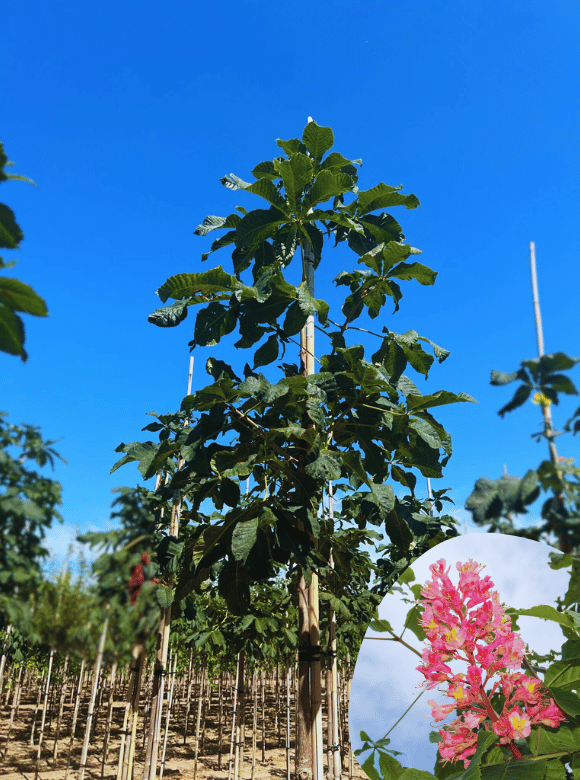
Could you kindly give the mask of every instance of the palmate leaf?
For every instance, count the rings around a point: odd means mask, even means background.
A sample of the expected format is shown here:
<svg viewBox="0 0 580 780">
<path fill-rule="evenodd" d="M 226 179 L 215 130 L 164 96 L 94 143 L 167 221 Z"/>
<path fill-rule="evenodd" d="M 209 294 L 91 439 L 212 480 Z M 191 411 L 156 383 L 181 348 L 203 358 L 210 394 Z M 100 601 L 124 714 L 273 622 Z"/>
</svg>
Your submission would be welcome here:
<svg viewBox="0 0 580 780">
<path fill-rule="evenodd" d="M 358 204 L 357 215 L 359 218 L 369 212 L 382 208 L 386 208 L 397 205 L 405 205 L 407 209 L 413 209 L 420 205 L 419 201 L 415 195 L 403 195 L 400 191 L 403 185 L 396 187 L 389 186 L 381 182 L 371 189 L 364 191 L 359 191 L 357 200 Z"/>
<path fill-rule="evenodd" d="M 309 209 L 332 198 L 347 192 L 356 190 L 356 185 L 352 177 L 344 173 L 334 173 L 330 171 L 322 171 L 317 174 L 314 182 L 303 201 L 303 207 Z"/>
<path fill-rule="evenodd" d="M 232 536 L 231 549 L 235 560 L 245 563 L 253 547 L 256 542 L 258 529 L 258 519 L 255 517 L 244 521 L 237 523 L 233 531 Z"/>
<path fill-rule="evenodd" d="M 367 214 L 360 220 L 359 224 L 364 229 L 360 233 L 350 232 L 347 239 L 349 247 L 359 255 L 363 255 L 371 250 L 379 244 L 387 244 L 392 241 L 400 243 L 405 239 L 400 224 L 389 214 L 384 212 L 378 215 Z"/>
<path fill-rule="evenodd" d="M 251 602 L 248 574 L 245 571 L 240 562 L 227 560 L 222 567 L 218 579 L 218 592 L 225 600 L 229 611 L 234 615 L 245 615 Z"/>
<path fill-rule="evenodd" d="M 332 129 L 328 127 L 319 126 L 314 120 L 308 122 L 303 132 L 302 140 L 307 149 L 314 161 L 315 165 L 319 163 L 323 156 L 334 144 L 334 135 Z"/>
<path fill-rule="evenodd" d="M 299 152 L 303 154 L 307 151 L 307 149 L 300 139 L 291 139 L 287 140 L 277 139 L 276 143 L 279 147 L 283 149 L 286 154 L 290 157 L 291 155 Z M 275 163 L 279 160 L 283 160 L 283 158 L 276 158 Z"/>
<path fill-rule="evenodd" d="M 14 311 L 24 312 L 37 316 L 48 316 L 48 310 L 45 301 L 28 285 L 16 279 L 0 277 L 0 304 L 6 305 Z"/>
<path fill-rule="evenodd" d="M 256 209 L 248 213 L 241 221 L 236 230 L 235 243 L 238 248 L 247 247 L 251 247 L 273 237 L 276 233 L 279 226 L 285 223 L 289 218 L 278 209 L 273 206 L 266 210 L 262 209 Z"/>
<path fill-rule="evenodd" d="M 254 368 L 270 364 L 277 359 L 279 350 L 278 338 L 275 334 L 271 334 L 264 344 L 257 349 L 254 355 Z"/>
<path fill-rule="evenodd" d="M 188 307 L 186 301 L 177 301 L 169 306 L 160 308 L 153 312 L 148 317 L 148 321 L 160 327 L 174 327 L 180 323 L 187 317 Z"/>
<path fill-rule="evenodd" d="M 235 179 L 236 186 L 235 189 L 242 189 L 262 197 L 288 217 L 288 205 L 285 199 L 281 195 L 278 189 L 269 178 L 263 177 L 252 183 L 245 182 L 231 174 L 228 179 Z"/>
<path fill-rule="evenodd" d="M 301 229 L 302 235 L 306 238 L 310 245 L 314 259 L 313 266 L 315 270 L 321 261 L 324 238 L 323 234 L 317 226 L 311 223 L 306 222 L 302 224 Z M 305 250 L 305 258 L 307 256 Z"/>
<path fill-rule="evenodd" d="M 276 172 L 273 161 L 268 160 L 258 164 L 252 171 L 252 173 L 257 179 L 262 178 L 266 178 L 273 181 L 281 177 Z"/>
<path fill-rule="evenodd" d="M 0 248 L 15 249 L 23 239 L 24 235 L 16 221 L 14 212 L 6 205 L 0 202 Z"/>
<path fill-rule="evenodd" d="M 195 228 L 194 235 L 204 236 L 215 229 L 236 228 L 241 220 L 239 214 L 233 213 L 226 217 L 220 217 L 211 215 L 205 218 L 203 222 Z"/>
<path fill-rule="evenodd" d="M 194 332 L 194 340 L 190 342 L 190 346 L 212 346 L 218 343 L 223 336 L 233 331 L 237 323 L 237 317 L 236 313 L 232 308 L 224 306 L 217 302 L 211 302 L 209 305 L 197 313 Z"/>
<path fill-rule="evenodd" d="M 316 299 L 311 296 L 308 290 L 305 282 L 302 282 L 297 289 L 298 293 L 298 305 L 302 313 L 307 316 L 316 313 L 319 321 L 325 327 L 328 323 L 329 306 L 327 302 L 321 299 Z"/>
<path fill-rule="evenodd" d="M 375 271 L 377 275 L 382 276 L 396 275 L 391 273 L 391 269 L 396 266 L 398 268 L 405 265 L 400 261 L 403 261 L 411 255 L 411 246 L 391 241 L 386 244 L 380 244 L 374 247 L 368 252 L 359 258 L 358 263 L 363 264 Z M 403 274 L 400 278 L 405 278 Z"/>
<path fill-rule="evenodd" d="M 528 384 L 531 384 L 529 376 L 525 370 L 519 369 L 518 371 L 510 373 L 501 372 L 494 370 L 491 371 L 490 384 L 494 386 L 500 386 L 511 383 L 517 379 L 519 379 Z"/>
<path fill-rule="evenodd" d="M 414 394 L 407 397 L 407 407 L 409 411 L 417 411 L 458 402 L 466 402 L 477 403 L 477 401 L 469 395 L 462 392 L 457 394 L 447 391 L 439 391 L 433 394 L 423 396 Z"/>
<path fill-rule="evenodd" d="M 534 387 L 524 384 L 518 387 L 511 401 L 500 409 L 498 412 L 499 416 L 503 418 L 505 414 L 523 405 L 529 397 Z"/>
<path fill-rule="evenodd" d="M 337 152 L 331 152 L 322 162 L 320 166 L 321 170 L 326 170 L 341 171 L 351 176 L 356 180 L 357 176 L 355 165 L 362 165 L 362 159 L 349 160 L 341 154 Z"/>
<path fill-rule="evenodd" d="M 300 196 L 306 185 L 312 181 L 313 175 L 313 164 L 311 159 L 304 154 L 299 152 L 291 155 L 290 160 L 278 159 L 274 161 L 275 169 L 281 176 L 284 186 L 286 197 L 293 214 L 297 214 L 299 210 L 298 205 Z M 303 209 L 305 213 L 308 209 Z"/>
<path fill-rule="evenodd" d="M 283 325 L 283 329 L 285 336 L 291 337 L 297 335 L 306 324 L 307 319 L 309 312 L 305 312 L 297 301 L 294 301 L 288 308 Z"/>
<path fill-rule="evenodd" d="M 27 354 L 24 348 L 25 337 L 24 326 L 22 319 L 6 306 L 0 304 L 0 351 L 13 355 L 21 356 L 24 362 L 27 358 Z"/>
<path fill-rule="evenodd" d="M 403 280 L 416 280 L 422 285 L 433 285 L 437 276 L 437 272 L 418 262 L 408 263 L 403 262 L 387 273 L 389 278 L 393 277 Z"/>
<path fill-rule="evenodd" d="M 543 387 L 548 386 L 554 391 L 558 392 L 562 392 L 569 395 L 578 395 L 578 391 L 573 382 L 567 376 L 560 374 L 551 374 L 544 380 Z"/>
<path fill-rule="evenodd" d="M 289 218 L 288 207 L 288 203 L 281 195 L 277 187 L 268 179 L 262 178 L 244 188 L 249 192 L 258 195 L 266 200 L 283 214 Z"/>
<path fill-rule="evenodd" d="M 222 293 L 231 293 L 235 290 L 237 283 L 236 277 L 224 271 L 223 267 L 219 266 L 205 272 L 197 273 L 183 273 L 171 277 L 158 289 L 157 293 L 163 304 L 170 298 L 177 300 L 201 296 L 200 300 L 218 295 Z M 227 294 L 219 297 L 226 298 Z"/>
<path fill-rule="evenodd" d="M 528 368 L 536 380 L 542 381 L 549 375 L 557 371 L 568 370 L 574 367 L 580 360 L 572 358 L 561 352 L 541 356 L 540 358 L 523 361 L 522 366 Z"/>
</svg>

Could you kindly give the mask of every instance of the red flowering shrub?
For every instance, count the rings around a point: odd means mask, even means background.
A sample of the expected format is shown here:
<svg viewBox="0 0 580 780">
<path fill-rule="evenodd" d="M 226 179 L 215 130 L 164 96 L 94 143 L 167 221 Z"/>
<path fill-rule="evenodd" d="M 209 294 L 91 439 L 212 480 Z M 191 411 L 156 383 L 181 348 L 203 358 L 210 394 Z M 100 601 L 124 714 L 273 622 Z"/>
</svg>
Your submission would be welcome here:
<svg viewBox="0 0 580 780">
<path fill-rule="evenodd" d="M 133 568 L 131 578 L 128 584 L 131 604 L 135 605 L 142 586 L 145 581 L 144 565 L 148 565 L 150 561 L 149 556 L 144 552 L 141 557 L 141 562 Z"/>
</svg>

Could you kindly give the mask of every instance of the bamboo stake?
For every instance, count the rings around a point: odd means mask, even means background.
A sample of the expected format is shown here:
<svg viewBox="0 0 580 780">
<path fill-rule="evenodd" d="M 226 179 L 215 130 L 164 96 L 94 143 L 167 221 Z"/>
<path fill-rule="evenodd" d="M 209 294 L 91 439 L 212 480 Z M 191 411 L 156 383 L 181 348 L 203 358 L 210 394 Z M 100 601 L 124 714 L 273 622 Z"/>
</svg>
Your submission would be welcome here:
<svg viewBox="0 0 580 780">
<path fill-rule="evenodd" d="M 232 769 L 234 765 L 234 744 L 236 732 L 236 721 L 238 712 L 237 709 L 238 691 L 240 671 L 240 664 L 241 652 L 238 654 L 236 666 L 236 674 L 234 686 L 234 692 L 232 716 L 232 725 L 230 745 L 230 751 L 228 771 L 228 780 L 231 780 L 232 773 Z"/>
<path fill-rule="evenodd" d="M 291 672 L 289 659 L 286 663 L 286 746 L 286 772 L 287 780 L 290 780 L 290 720 L 291 698 Z"/>
<path fill-rule="evenodd" d="M 318 573 L 312 572 L 309 586 L 305 628 L 307 627 L 309 648 L 308 657 L 304 659 L 304 636 L 305 632 L 299 625 L 299 645 L 303 648 L 300 673 L 300 694 L 297 715 L 302 717 L 303 721 L 297 731 L 297 780 L 304 780 L 304 775 L 308 775 L 310 769 L 313 780 L 323 780 L 323 755 L 321 693 L 321 669 L 320 665 Z M 314 375 L 315 370 L 314 317 L 311 313 L 307 319 L 305 327 L 301 331 L 301 361 L 304 376 Z M 314 297 L 314 260 L 312 247 L 304 240 L 301 244 L 302 254 L 302 281 L 306 283 L 310 295 Z M 302 740 L 310 738 L 310 750 L 306 751 L 306 744 L 298 744 L 298 739 Z M 308 704 L 310 711 L 309 718 L 304 712 L 300 714 L 300 709 Z M 309 117 L 308 122 L 314 121 Z M 300 617 L 305 613 L 299 612 Z M 301 755 L 298 760 L 299 751 Z"/>
<path fill-rule="evenodd" d="M 131 670 L 131 678 L 128 691 L 123 730 L 123 738 L 121 744 L 118 767 L 117 780 L 131 780 L 133 771 L 134 760 L 140 696 L 145 665 L 146 639 L 145 634 L 141 633 L 137 637 L 132 653 L 133 664 Z"/>
<path fill-rule="evenodd" d="M 187 698 L 185 718 L 184 733 L 183 744 L 186 745 L 187 738 L 188 724 L 191 706 L 192 689 L 193 681 L 192 673 L 193 657 L 193 649 L 190 649 L 190 655 L 189 668 L 188 672 L 187 691 L 186 698 Z"/>
<path fill-rule="evenodd" d="M 329 653 L 330 657 L 329 670 L 329 680 L 330 688 L 328 717 L 329 725 L 329 749 L 328 773 L 329 779 L 340 780 L 341 772 L 340 747 L 338 729 L 338 685 L 337 662 L 336 615 L 329 604 L 330 615 L 329 626 Z M 329 482 L 328 492 L 329 496 L 329 516 L 332 528 L 334 516 L 333 485 Z M 330 567 L 334 569 L 333 556 L 330 552 Z"/>
<path fill-rule="evenodd" d="M 218 770 L 221 770 L 223 734 L 223 704 L 222 695 L 223 687 L 222 682 L 223 672 L 220 670 L 218 685 Z"/>
<path fill-rule="evenodd" d="M 162 780 L 165 766 L 165 760 L 167 743 L 172 705 L 175 681 L 176 669 L 178 654 L 176 651 L 173 658 L 172 678 L 167 708 L 165 729 L 162 752 L 159 780 Z"/>
<path fill-rule="evenodd" d="M 43 669 L 40 681 L 38 691 L 37 700 L 32 723 L 31 734 L 29 742 L 30 746 L 34 746 L 34 735 L 36 723 L 38 712 L 40 708 L 40 703 L 42 699 L 42 689 L 44 685 L 45 678 L 45 674 Z"/>
<path fill-rule="evenodd" d="M 66 693 L 66 689 L 65 682 L 70 656 L 68 653 L 65 658 L 63 669 L 63 679 L 61 687 L 58 714 L 53 749 L 53 759 L 56 760 L 58 753 L 58 742 L 64 707 L 64 701 Z"/>
<path fill-rule="evenodd" d="M 538 348 L 538 354 L 540 358 L 544 355 L 544 341 L 537 278 L 535 247 L 535 242 L 530 242 L 530 258 L 532 290 Z M 563 477 L 562 472 L 558 469 L 559 461 L 554 434 L 551 409 L 550 405 L 541 404 L 544 422 L 544 430 L 547 438 L 549 451 L 552 462 L 557 469 L 557 477 L 561 482 Z M 569 553 L 571 550 L 568 533 L 563 523 L 560 532 L 560 547 L 562 552 Z M 556 496 L 559 500 L 563 505 L 563 492 L 555 491 Z"/>
<path fill-rule="evenodd" d="M 147 750 L 146 754 L 143 780 L 155 780 L 157 773 L 157 768 L 159 745 L 159 734 L 161 723 L 161 715 L 165 685 L 165 680 L 171 621 L 171 604 L 163 609 L 158 631 L 157 651 L 155 665 L 155 677 L 153 689 Z M 179 533 L 179 521 L 181 509 L 181 497 L 173 503 L 169 531 L 170 536 L 177 538 Z M 187 394 L 191 395 L 194 359 L 190 357 Z M 168 585 L 173 586 L 174 577 L 171 573 L 168 578 Z M 184 461 L 181 457 L 178 462 L 178 469 L 182 468 Z"/>
<path fill-rule="evenodd" d="M 34 780 L 37 780 L 39 771 L 44 735 L 48 702 L 48 698 L 50 689 L 51 674 L 56 650 L 53 639 L 49 657 L 49 664 L 46 681 L 46 686 L 44 698 L 39 738 L 35 768 L 35 776 Z M 57 606 L 55 612 L 54 620 L 56 625 L 58 624 L 60 607 L 61 605 L 64 584 L 67 573 L 66 562 L 63 566 L 59 586 L 59 592 Z"/>
<path fill-rule="evenodd" d="M 19 668 L 19 672 L 15 687 L 10 713 L 10 717 L 2 760 L 5 761 L 8 751 L 11 733 L 16 711 L 20 697 L 21 684 L 23 668 L 22 662 Z"/>
<path fill-rule="evenodd" d="M 244 682 L 245 666 L 245 651 L 241 650 L 238 655 L 238 673 L 236 678 L 237 682 L 236 695 L 237 693 L 237 704 L 235 726 L 234 764 L 233 771 L 233 780 L 238 780 L 240 775 L 243 758 L 244 724 L 245 696 L 245 686 Z"/>
<path fill-rule="evenodd" d="M 110 733 L 112 720 L 114 697 L 114 690 L 118 663 L 118 659 L 115 658 L 111 672 L 111 680 L 110 684 L 107 714 L 106 718 L 102 760 L 101 769 L 101 778 L 104 778 L 104 773 L 108 755 L 110 742 Z"/>
<path fill-rule="evenodd" d="M 265 763 L 266 738 L 266 734 L 265 730 L 266 728 L 265 715 L 265 682 L 264 677 L 265 675 L 264 670 L 261 670 L 261 697 L 262 719 L 262 755 L 261 762 Z"/>
<path fill-rule="evenodd" d="M 257 669 L 254 667 L 252 679 L 252 697 L 253 701 L 252 720 L 252 744 L 251 767 L 251 771 L 250 780 L 254 779 L 255 765 L 256 742 L 257 722 Z"/>
<path fill-rule="evenodd" d="M 110 604 L 106 604 L 106 616 L 104 621 L 99 643 L 97 655 L 94 668 L 92 690 L 87 719 L 84 742 L 81 755 L 78 780 L 84 780 L 93 715 L 95 702 L 97 694 L 101 668 L 108 628 Z"/>
<path fill-rule="evenodd" d="M 83 655 L 81 662 L 81 666 L 79 674 L 78 684 L 73 715 L 69 745 L 67 757 L 67 767 L 66 765 L 64 780 L 67 780 L 75 734 L 79 708 L 82 691 L 82 684 L 86 661 L 86 655 Z"/>
<path fill-rule="evenodd" d="M 45 690 L 42 712 L 40 731 L 37 752 L 35 770 L 35 780 L 37 780 L 38 776 L 40 763 L 46 718 L 47 706 L 53 662 L 55 653 L 55 649 L 53 646 L 50 651 L 49 660 L 48 673 L 47 671 Z"/>
</svg>

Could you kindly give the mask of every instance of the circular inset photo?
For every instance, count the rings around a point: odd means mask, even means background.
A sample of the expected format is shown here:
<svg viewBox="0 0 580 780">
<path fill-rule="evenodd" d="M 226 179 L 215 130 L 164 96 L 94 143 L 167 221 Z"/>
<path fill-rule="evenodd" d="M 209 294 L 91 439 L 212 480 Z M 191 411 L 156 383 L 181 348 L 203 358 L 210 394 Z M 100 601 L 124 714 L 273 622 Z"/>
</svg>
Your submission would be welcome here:
<svg viewBox="0 0 580 780">
<path fill-rule="evenodd" d="M 443 542 L 414 562 L 385 597 L 378 610 L 379 619 L 370 623 L 357 660 L 350 696 L 349 717 L 351 741 L 361 766 L 371 780 L 418 780 L 458 778 L 501 780 L 508 775 L 523 780 L 578 780 L 580 772 L 580 561 L 538 542 L 499 534 L 470 534 Z"/>
</svg>

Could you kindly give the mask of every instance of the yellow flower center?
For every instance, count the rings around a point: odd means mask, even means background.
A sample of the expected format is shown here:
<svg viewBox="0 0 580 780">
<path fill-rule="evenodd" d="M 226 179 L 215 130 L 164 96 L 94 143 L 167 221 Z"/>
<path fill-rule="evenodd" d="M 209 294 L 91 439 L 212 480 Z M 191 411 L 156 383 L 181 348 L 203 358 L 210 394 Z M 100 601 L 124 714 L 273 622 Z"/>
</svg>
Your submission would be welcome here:
<svg viewBox="0 0 580 780">
<path fill-rule="evenodd" d="M 515 730 L 522 730 L 525 725 L 525 720 L 523 717 L 521 718 L 516 714 L 512 714 L 511 719 L 512 725 Z"/>
<path fill-rule="evenodd" d="M 466 696 L 465 692 L 463 688 L 464 687 L 459 687 L 454 691 L 453 691 L 452 695 L 456 700 L 460 700 L 465 698 Z"/>
<path fill-rule="evenodd" d="M 457 632 L 456 628 L 452 628 L 449 632 L 446 632 L 445 636 L 447 641 L 450 642 L 455 641 L 457 638 Z"/>
</svg>

